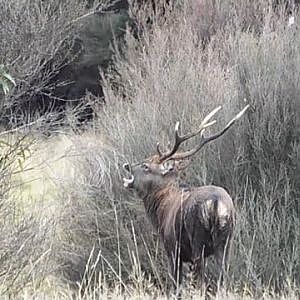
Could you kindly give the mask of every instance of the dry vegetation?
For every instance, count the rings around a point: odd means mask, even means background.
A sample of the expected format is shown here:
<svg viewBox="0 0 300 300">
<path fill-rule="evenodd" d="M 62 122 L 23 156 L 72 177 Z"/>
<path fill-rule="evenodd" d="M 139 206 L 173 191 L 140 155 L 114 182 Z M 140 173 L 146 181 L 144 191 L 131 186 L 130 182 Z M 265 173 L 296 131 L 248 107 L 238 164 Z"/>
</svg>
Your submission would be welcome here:
<svg viewBox="0 0 300 300">
<path fill-rule="evenodd" d="M 295 10 L 296 24 L 288 28 L 285 11 L 281 5 L 276 9 L 267 1 L 193 0 L 170 11 L 158 12 L 149 19 L 149 8 L 138 10 L 133 7 L 131 12 L 141 31 L 126 31 L 124 48 L 115 49 L 114 67 L 105 74 L 102 81 L 106 104 L 94 107 L 96 116 L 89 126 L 81 130 L 62 129 L 48 138 L 28 131 L 25 138 L 19 133 L 1 135 L 0 186 L 0 294 L 25 299 L 70 299 L 74 296 L 78 299 L 130 298 L 135 299 L 166 299 L 170 280 L 167 275 L 167 262 L 158 237 L 146 219 L 142 202 L 122 188 L 122 163 L 137 161 L 154 153 L 157 140 L 165 147 L 172 138 L 173 125 L 179 120 L 184 130 L 195 129 L 203 116 L 214 107 L 223 105 L 216 128 L 220 127 L 247 103 L 251 105 L 250 111 L 226 136 L 205 149 L 181 177 L 191 185 L 215 184 L 225 187 L 233 197 L 238 213 L 231 266 L 226 287 L 216 297 L 232 299 L 274 298 L 297 299 L 300 291 L 300 142 L 300 32 L 297 24 L 298 16 Z M 200 299 L 205 297 L 185 283 L 184 298 Z M 11 57 L 7 58 L 14 76 L 18 67 L 23 67 Z M 211 291 L 214 287 L 214 264 L 210 262 Z M 29 65 L 35 61 L 28 47 Z M 13 90 L 9 97 L 20 94 Z"/>
</svg>

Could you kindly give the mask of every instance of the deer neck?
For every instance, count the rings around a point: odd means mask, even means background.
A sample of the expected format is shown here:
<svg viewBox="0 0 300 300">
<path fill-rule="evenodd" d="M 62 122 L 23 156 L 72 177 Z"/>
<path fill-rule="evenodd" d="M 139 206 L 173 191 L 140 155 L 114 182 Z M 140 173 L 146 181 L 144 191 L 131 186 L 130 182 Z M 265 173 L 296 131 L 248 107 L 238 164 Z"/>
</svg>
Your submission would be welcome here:
<svg viewBox="0 0 300 300">
<path fill-rule="evenodd" d="M 176 209 L 180 206 L 180 202 L 182 198 L 182 190 L 176 182 L 164 186 L 156 189 L 146 195 L 143 199 L 145 208 L 148 216 L 153 225 L 157 230 L 162 231 L 166 224 L 167 220 L 173 217 L 175 217 Z"/>
</svg>

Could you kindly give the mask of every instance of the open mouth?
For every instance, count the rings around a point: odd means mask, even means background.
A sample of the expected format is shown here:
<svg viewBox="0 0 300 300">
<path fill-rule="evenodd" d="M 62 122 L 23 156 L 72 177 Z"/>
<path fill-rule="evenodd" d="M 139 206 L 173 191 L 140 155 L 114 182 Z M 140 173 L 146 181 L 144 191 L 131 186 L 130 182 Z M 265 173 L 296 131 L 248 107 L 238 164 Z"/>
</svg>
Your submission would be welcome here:
<svg viewBox="0 0 300 300">
<path fill-rule="evenodd" d="M 130 178 L 125 178 L 124 176 L 123 180 L 123 184 L 125 188 L 131 188 L 133 187 L 134 177 L 135 176 L 131 175 Z"/>
<path fill-rule="evenodd" d="M 133 186 L 134 181 L 134 177 L 131 173 L 131 169 L 129 163 L 128 165 L 127 163 L 123 165 L 123 169 L 125 169 L 129 174 L 130 172 L 130 178 L 125 178 L 124 176 L 123 180 L 123 184 L 125 188 L 132 188 Z"/>
</svg>

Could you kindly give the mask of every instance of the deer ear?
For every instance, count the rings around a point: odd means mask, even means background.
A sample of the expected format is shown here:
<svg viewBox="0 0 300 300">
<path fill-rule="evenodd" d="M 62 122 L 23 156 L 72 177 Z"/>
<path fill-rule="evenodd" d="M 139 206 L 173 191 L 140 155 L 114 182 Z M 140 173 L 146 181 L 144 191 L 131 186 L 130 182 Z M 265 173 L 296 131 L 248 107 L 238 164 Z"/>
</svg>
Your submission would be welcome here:
<svg viewBox="0 0 300 300">
<path fill-rule="evenodd" d="M 163 176 L 164 176 L 175 170 L 175 160 L 171 159 L 167 161 L 162 164 L 161 168 L 161 172 Z"/>
</svg>

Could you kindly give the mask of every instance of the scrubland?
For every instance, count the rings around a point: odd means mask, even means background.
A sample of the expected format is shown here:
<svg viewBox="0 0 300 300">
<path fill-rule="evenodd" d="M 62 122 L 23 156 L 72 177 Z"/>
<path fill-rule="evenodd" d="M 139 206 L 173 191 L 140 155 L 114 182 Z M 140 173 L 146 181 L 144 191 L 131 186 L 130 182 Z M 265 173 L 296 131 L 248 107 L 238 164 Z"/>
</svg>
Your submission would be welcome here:
<svg viewBox="0 0 300 300">
<path fill-rule="evenodd" d="M 131 8 L 132 17 L 138 25 L 138 30 L 129 29 L 125 32 L 123 46 L 113 43 L 113 63 L 107 71 L 101 73 L 105 104 L 97 99 L 93 102 L 94 118 L 80 127 L 74 125 L 72 115 L 63 125 L 47 130 L 39 122 L 0 135 L 0 294 L 6 299 L 167 299 L 171 284 L 167 269 L 167 260 L 158 236 L 146 218 L 142 202 L 122 187 L 122 163 L 136 162 L 154 153 L 158 142 L 165 147 L 172 141 L 175 122 L 180 121 L 184 132 L 195 130 L 205 115 L 217 106 L 223 105 L 216 118 L 218 122 L 209 132 L 218 130 L 248 103 L 250 108 L 243 118 L 223 137 L 206 147 L 193 161 L 182 175 L 182 179 L 192 185 L 216 184 L 226 188 L 232 196 L 237 210 L 237 221 L 229 274 L 225 285 L 214 297 L 214 261 L 209 262 L 208 278 L 211 283 L 205 294 L 218 299 L 296 299 L 299 295 L 300 272 L 300 35 L 297 10 L 293 11 L 296 22 L 293 26 L 287 26 L 287 15 L 283 6 L 274 7 L 266 0 L 251 1 L 203 0 L 178 5 L 172 10 L 165 9 L 152 13 L 149 8 Z M 183 299 L 204 299 L 205 295 L 190 285 L 187 277 L 183 289 Z M 193 147 L 192 142 L 184 147 Z"/>
</svg>

